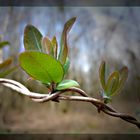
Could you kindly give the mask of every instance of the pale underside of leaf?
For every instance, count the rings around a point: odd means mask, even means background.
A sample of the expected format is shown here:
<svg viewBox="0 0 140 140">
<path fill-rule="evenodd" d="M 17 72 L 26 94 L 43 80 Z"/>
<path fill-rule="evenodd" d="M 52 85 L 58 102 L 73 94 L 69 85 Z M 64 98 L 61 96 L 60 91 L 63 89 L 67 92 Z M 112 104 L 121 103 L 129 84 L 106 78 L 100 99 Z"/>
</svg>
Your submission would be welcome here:
<svg viewBox="0 0 140 140">
<path fill-rule="evenodd" d="M 56 89 L 58 90 L 62 90 L 72 87 L 79 87 L 79 85 L 76 81 L 72 80 L 65 80 L 61 81 L 57 86 Z"/>
</svg>

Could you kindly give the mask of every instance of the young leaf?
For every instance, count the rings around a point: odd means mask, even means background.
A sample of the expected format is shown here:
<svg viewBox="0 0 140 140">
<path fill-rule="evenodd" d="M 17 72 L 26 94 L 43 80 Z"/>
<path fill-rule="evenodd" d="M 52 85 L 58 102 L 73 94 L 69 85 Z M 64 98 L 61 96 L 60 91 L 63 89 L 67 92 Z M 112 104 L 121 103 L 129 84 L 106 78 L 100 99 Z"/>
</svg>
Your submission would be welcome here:
<svg viewBox="0 0 140 140">
<path fill-rule="evenodd" d="M 66 62 L 63 67 L 64 69 L 64 73 L 65 75 L 68 71 L 70 65 L 70 61 L 68 57 L 67 56 Z"/>
<path fill-rule="evenodd" d="M 72 87 L 79 87 L 79 85 L 76 81 L 72 80 L 64 80 L 58 84 L 56 88 L 58 90 L 62 90 Z"/>
<path fill-rule="evenodd" d="M 57 60 L 57 53 L 58 45 L 56 37 L 54 36 L 52 40 L 52 44 L 54 53 L 54 56 Z"/>
<path fill-rule="evenodd" d="M 124 85 L 127 79 L 128 75 L 128 68 L 126 66 L 124 67 L 118 72 L 120 72 L 120 76 L 119 80 L 120 78 L 119 83 L 117 89 L 114 94 L 118 94 L 120 92 Z"/>
<path fill-rule="evenodd" d="M 112 85 L 112 89 L 110 94 L 111 96 L 115 95 L 116 90 L 118 89 L 119 81 L 119 72 L 116 76 L 116 77 L 113 81 Z"/>
<path fill-rule="evenodd" d="M 42 42 L 43 52 L 48 54 L 52 56 L 54 56 L 54 53 L 52 44 L 49 38 L 48 37 L 44 37 L 42 40 Z"/>
<path fill-rule="evenodd" d="M 38 29 L 32 25 L 28 25 L 25 27 L 24 34 L 24 44 L 25 50 L 33 50 L 42 52 L 42 48 L 41 43 L 42 35 Z"/>
<path fill-rule="evenodd" d="M 62 63 L 60 64 L 64 65 L 67 57 L 68 52 L 67 39 L 67 35 L 70 30 L 76 19 L 74 16 L 73 18 L 72 18 L 65 23 L 61 38 L 60 47 L 60 52 L 58 58 L 58 60 Z"/>
<path fill-rule="evenodd" d="M 99 75 L 101 83 L 103 89 L 105 90 L 106 85 L 105 81 L 105 77 L 106 67 L 105 62 L 103 61 L 100 66 L 99 71 Z"/>
<path fill-rule="evenodd" d="M 112 93 L 116 90 L 119 83 L 119 72 L 116 71 L 112 73 L 109 77 L 107 81 L 106 90 L 105 91 L 109 97 L 110 96 L 114 94 Z"/>
<path fill-rule="evenodd" d="M 54 83 L 58 83 L 62 81 L 64 73 L 63 68 L 59 61 L 58 61 L 51 56 L 50 55 L 38 52 L 31 51 L 27 51 L 20 54 L 19 59 L 21 67 L 31 76 L 35 79 L 36 79 L 44 83 L 48 84 L 53 82 Z"/>
<path fill-rule="evenodd" d="M 11 44 L 7 41 L 3 41 L 1 42 L 0 43 L 0 49 L 8 45 L 9 45 Z"/>
</svg>

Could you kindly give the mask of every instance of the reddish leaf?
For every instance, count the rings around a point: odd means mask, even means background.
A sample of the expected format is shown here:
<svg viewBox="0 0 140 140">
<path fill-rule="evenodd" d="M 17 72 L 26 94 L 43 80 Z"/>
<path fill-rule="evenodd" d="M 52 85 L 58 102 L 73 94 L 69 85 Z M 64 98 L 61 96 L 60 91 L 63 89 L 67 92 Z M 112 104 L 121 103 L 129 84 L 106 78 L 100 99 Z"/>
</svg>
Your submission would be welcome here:
<svg viewBox="0 0 140 140">
<path fill-rule="evenodd" d="M 51 42 L 53 47 L 54 55 L 54 56 L 57 60 L 57 53 L 58 45 L 56 37 L 54 36 Z"/>
<path fill-rule="evenodd" d="M 49 38 L 48 37 L 44 37 L 42 40 L 42 42 L 43 52 L 48 54 L 52 56 L 54 56 L 54 53 L 52 44 Z"/>
<path fill-rule="evenodd" d="M 76 19 L 74 16 L 73 18 L 72 18 L 65 23 L 61 38 L 60 47 L 60 52 L 58 58 L 62 65 L 64 65 L 65 64 L 68 53 L 67 39 L 67 35 L 70 30 Z"/>
</svg>

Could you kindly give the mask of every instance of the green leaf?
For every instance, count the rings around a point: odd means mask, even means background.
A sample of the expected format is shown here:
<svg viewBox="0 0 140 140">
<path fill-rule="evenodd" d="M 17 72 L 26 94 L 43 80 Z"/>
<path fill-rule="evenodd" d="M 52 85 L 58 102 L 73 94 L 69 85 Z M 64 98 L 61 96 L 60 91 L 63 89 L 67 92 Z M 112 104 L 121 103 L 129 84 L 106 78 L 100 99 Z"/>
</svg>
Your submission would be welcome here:
<svg viewBox="0 0 140 140">
<path fill-rule="evenodd" d="M 117 88 L 118 90 L 119 82 L 119 73 L 115 76 L 117 77 L 113 80 L 112 85 L 112 89 L 110 94 L 111 96 L 115 95 Z"/>
<path fill-rule="evenodd" d="M 99 75 L 101 84 L 103 89 L 105 90 L 106 85 L 105 80 L 105 79 L 106 65 L 104 61 L 103 61 L 100 66 L 99 71 Z"/>
<path fill-rule="evenodd" d="M 51 43 L 52 43 L 54 54 L 54 56 L 57 60 L 57 55 L 58 45 L 56 37 L 54 36 Z"/>
<path fill-rule="evenodd" d="M 128 68 L 126 66 L 124 67 L 119 71 L 120 75 L 119 82 L 117 89 L 114 94 L 118 94 L 120 92 L 124 85 L 127 79 L 128 75 Z"/>
<path fill-rule="evenodd" d="M 63 67 L 64 69 L 64 70 L 65 75 L 68 71 L 70 65 L 70 61 L 68 57 L 67 56 L 66 62 Z"/>
<path fill-rule="evenodd" d="M 109 77 L 107 81 L 106 90 L 105 91 L 108 96 L 112 96 L 114 92 L 114 90 L 115 92 L 117 88 L 119 83 L 119 72 L 116 71 L 112 73 Z"/>
<path fill-rule="evenodd" d="M 11 44 L 7 41 L 3 41 L 1 42 L 0 43 L 0 49 L 8 45 L 9 45 Z"/>
<path fill-rule="evenodd" d="M 67 35 L 70 30 L 76 19 L 76 17 L 74 17 L 72 18 L 65 23 L 61 38 L 60 47 L 60 52 L 58 58 L 58 59 L 61 63 L 63 66 L 65 64 L 68 53 L 67 39 Z"/>
<path fill-rule="evenodd" d="M 36 79 L 42 82 L 43 83 L 47 84 L 52 83 L 57 83 L 61 82 L 63 78 L 64 72 L 63 68 L 59 61 L 56 60 L 51 56 L 47 54 L 42 53 L 33 51 L 28 51 L 20 54 L 19 59 L 21 67 L 31 76 L 35 79 Z"/>
<path fill-rule="evenodd" d="M 79 87 L 79 85 L 76 81 L 72 80 L 64 80 L 58 84 L 56 88 L 58 90 L 62 90 L 72 87 Z"/>
<path fill-rule="evenodd" d="M 32 25 L 28 25 L 25 27 L 24 34 L 24 44 L 25 50 L 33 50 L 42 52 L 42 48 L 41 43 L 42 35 L 38 29 Z"/>
</svg>

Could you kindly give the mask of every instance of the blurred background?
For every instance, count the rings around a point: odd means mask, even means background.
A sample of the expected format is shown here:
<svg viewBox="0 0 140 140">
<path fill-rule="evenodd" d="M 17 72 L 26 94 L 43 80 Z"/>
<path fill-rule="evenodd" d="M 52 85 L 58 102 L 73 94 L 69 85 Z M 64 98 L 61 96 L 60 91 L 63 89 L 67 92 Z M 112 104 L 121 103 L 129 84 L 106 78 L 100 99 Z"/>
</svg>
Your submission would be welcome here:
<svg viewBox="0 0 140 140">
<path fill-rule="evenodd" d="M 114 69 L 119 69 L 125 65 L 129 68 L 129 77 L 121 93 L 113 97 L 112 106 L 120 112 L 127 113 L 134 116 L 140 120 L 140 40 L 140 7 L 0 7 L 0 35 L 3 35 L 3 40 L 7 40 L 10 42 L 10 46 L 5 47 L 1 50 L 0 61 L 2 61 L 12 56 L 14 60 L 14 65 L 18 65 L 18 54 L 24 51 L 23 38 L 24 29 L 27 24 L 31 24 L 37 27 L 44 36 L 48 35 L 51 39 L 55 34 L 60 43 L 60 38 L 63 28 L 65 22 L 72 17 L 76 16 L 77 19 L 69 34 L 68 40 L 69 48 L 69 55 L 71 62 L 69 73 L 66 78 L 77 80 L 80 84 L 82 89 L 92 96 L 100 99 L 100 84 L 98 74 L 99 67 L 102 60 L 105 60 L 109 67 L 111 73 Z M 63 101 L 59 103 L 49 102 L 41 104 L 39 103 L 35 103 L 26 97 L 14 92 L 6 87 L 0 86 L 0 133 L 9 133 L 13 132 L 18 133 L 94 133 L 139 133 L 139 130 L 133 125 L 116 118 L 106 115 L 102 113 L 98 114 L 97 109 L 88 103 L 76 102 L 67 102 Z M 43 93 L 46 93 L 46 88 L 37 81 L 28 81 L 28 76 L 20 67 L 16 71 L 7 76 L 8 78 L 16 80 L 27 86 L 32 91 Z"/>
</svg>

